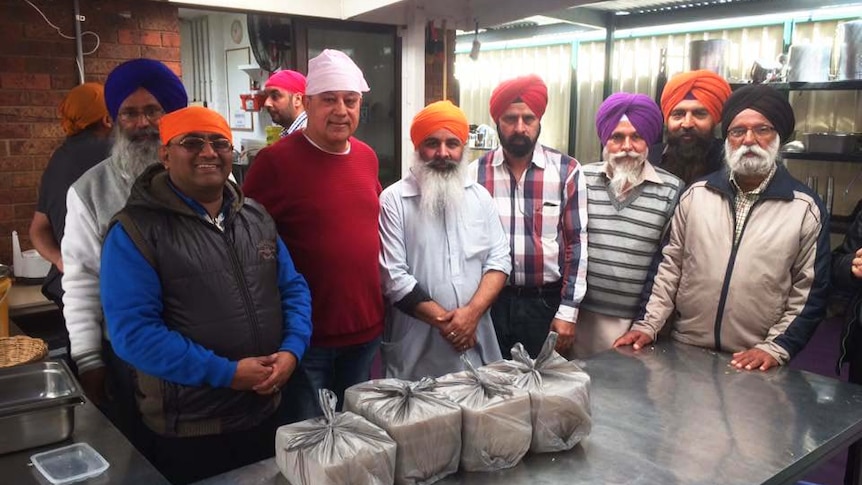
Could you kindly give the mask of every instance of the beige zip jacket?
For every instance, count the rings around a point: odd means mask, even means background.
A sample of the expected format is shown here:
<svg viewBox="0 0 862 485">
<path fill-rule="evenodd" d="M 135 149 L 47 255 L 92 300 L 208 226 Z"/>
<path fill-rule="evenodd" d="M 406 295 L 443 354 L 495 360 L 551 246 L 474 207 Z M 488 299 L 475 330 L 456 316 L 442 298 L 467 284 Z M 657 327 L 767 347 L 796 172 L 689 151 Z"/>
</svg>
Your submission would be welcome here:
<svg viewBox="0 0 862 485">
<path fill-rule="evenodd" d="M 766 351 L 783 365 L 804 347 L 825 314 L 830 268 L 829 227 L 828 216 L 821 201 L 807 186 L 795 180 L 780 163 L 774 177 L 750 211 L 738 243 L 734 244 L 734 189 L 725 170 L 715 172 L 705 179 L 694 183 L 683 195 L 672 219 L 669 240 L 662 252 L 662 259 L 651 287 L 642 318 L 635 321 L 632 329 L 641 331 L 655 338 L 676 309 L 678 315 L 671 332 L 671 337 L 684 343 L 730 352 L 756 348 Z"/>
</svg>

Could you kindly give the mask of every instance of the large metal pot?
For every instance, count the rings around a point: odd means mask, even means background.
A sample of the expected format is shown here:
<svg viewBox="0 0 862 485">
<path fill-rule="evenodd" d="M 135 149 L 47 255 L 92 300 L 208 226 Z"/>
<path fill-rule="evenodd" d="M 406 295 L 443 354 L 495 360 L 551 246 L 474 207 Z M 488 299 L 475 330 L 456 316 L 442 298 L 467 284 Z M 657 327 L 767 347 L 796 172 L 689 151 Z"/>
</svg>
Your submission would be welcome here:
<svg viewBox="0 0 862 485">
<path fill-rule="evenodd" d="M 862 79 L 862 20 L 856 20 L 839 24 L 836 38 L 838 42 L 836 46 L 839 50 L 839 60 L 837 72 L 837 80 L 843 80 Z"/>
<path fill-rule="evenodd" d="M 826 46 L 802 44 L 795 44 L 790 47 L 787 80 L 791 82 L 824 82 L 829 80 L 829 73 L 831 50 L 831 46 Z"/>
<path fill-rule="evenodd" d="M 727 39 L 710 39 L 708 40 L 695 40 L 690 42 L 690 55 L 689 60 L 690 70 L 706 69 L 715 72 L 721 76 L 726 77 L 725 55 L 728 43 Z"/>
</svg>

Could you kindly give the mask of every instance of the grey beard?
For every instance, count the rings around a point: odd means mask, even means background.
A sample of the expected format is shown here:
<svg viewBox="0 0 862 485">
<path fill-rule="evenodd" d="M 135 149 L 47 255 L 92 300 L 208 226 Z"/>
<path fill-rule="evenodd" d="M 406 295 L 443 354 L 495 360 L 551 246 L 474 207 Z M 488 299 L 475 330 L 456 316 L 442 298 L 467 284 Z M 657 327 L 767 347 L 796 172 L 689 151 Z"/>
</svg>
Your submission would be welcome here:
<svg viewBox="0 0 862 485">
<path fill-rule="evenodd" d="M 456 161 L 457 165 L 455 169 L 447 171 L 441 171 L 431 168 L 423 161 L 417 155 L 412 166 L 412 170 L 420 186 L 420 211 L 425 217 L 436 219 L 448 212 L 458 210 L 463 200 L 464 194 L 464 183 L 467 166 L 462 160 Z"/>
<path fill-rule="evenodd" d="M 611 155 L 606 147 L 603 151 L 603 158 L 607 161 L 613 172 L 609 185 L 612 192 L 615 196 L 619 196 L 624 188 L 632 186 L 637 182 L 641 175 L 644 164 L 648 156 L 648 151 L 642 154 L 634 151 L 624 152 L 619 152 Z M 617 160 L 627 157 L 634 157 L 636 161 L 630 162 L 620 162 Z"/>
<path fill-rule="evenodd" d="M 749 146 L 741 146 L 735 150 L 732 149 L 728 140 L 725 140 L 725 158 L 728 166 L 733 174 L 745 176 L 756 175 L 761 175 L 765 176 L 769 174 L 776 162 L 776 159 L 780 145 L 780 137 L 776 136 L 769 146 L 765 149 L 756 144 Z M 744 155 L 749 152 L 755 153 L 756 157 L 744 157 Z"/>
<path fill-rule="evenodd" d="M 114 140 L 110 155 L 124 179 L 135 179 L 147 169 L 152 164 L 159 162 L 159 148 L 161 144 L 158 138 L 158 130 L 153 127 L 147 128 L 138 133 L 147 136 L 137 140 L 133 140 L 117 126 L 114 131 Z M 152 139 L 153 134 L 156 138 Z"/>
</svg>

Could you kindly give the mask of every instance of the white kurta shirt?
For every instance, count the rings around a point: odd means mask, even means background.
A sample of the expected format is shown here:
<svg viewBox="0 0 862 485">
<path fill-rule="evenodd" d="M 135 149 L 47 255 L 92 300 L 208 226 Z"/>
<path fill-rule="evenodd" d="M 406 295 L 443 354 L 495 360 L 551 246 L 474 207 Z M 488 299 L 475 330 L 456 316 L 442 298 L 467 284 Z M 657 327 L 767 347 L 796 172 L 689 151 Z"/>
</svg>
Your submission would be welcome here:
<svg viewBox="0 0 862 485">
<path fill-rule="evenodd" d="M 444 374 L 463 370 L 459 353 L 433 327 L 394 308 L 391 304 L 400 301 L 419 284 L 427 291 L 433 300 L 448 310 L 465 306 L 474 295 L 485 272 L 495 270 L 509 274 L 511 270 L 508 241 L 493 200 L 487 190 L 471 180 L 465 182 L 465 194 L 459 209 L 432 219 L 420 213 L 420 191 L 418 182 L 412 173 L 382 192 L 380 217 L 381 251 L 380 262 L 384 295 L 389 303 L 386 327 L 382 347 L 386 376 L 414 380 L 426 376 L 437 377 Z M 502 359 L 489 311 L 480 318 L 476 331 L 477 345 L 465 353 L 474 365 L 479 366 Z"/>
</svg>

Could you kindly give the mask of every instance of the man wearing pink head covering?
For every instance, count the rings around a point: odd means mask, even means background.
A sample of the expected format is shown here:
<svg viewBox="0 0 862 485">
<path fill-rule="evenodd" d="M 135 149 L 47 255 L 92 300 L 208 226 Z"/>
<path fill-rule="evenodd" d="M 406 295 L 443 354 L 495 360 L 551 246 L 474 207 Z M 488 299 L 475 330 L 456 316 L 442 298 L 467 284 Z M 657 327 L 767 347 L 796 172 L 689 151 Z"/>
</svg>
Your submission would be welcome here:
<svg viewBox="0 0 862 485">
<path fill-rule="evenodd" d="M 261 151 L 248 173 L 242 189 L 246 194 L 263 205 L 272 216 L 299 272 L 306 278 L 312 294 L 313 331 L 311 345 L 286 391 L 302 404 L 297 417 L 304 418 L 320 414 L 316 390 L 327 387 L 337 393 L 340 408 L 345 388 L 370 378 L 370 368 L 380 342 L 384 320 L 384 308 L 378 261 L 380 246 L 378 227 L 380 185 L 378 178 L 379 163 L 375 152 L 366 144 L 352 136 L 358 127 L 362 94 L 370 90 L 359 67 L 343 52 L 327 49 L 309 62 L 306 90 L 303 102 L 309 120 L 306 128 Z"/>
<path fill-rule="evenodd" d="M 273 121 L 283 127 L 280 137 L 284 137 L 297 130 L 305 128 L 307 121 L 307 116 L 304 109 L 302 99 L 306 91 L 306 77 L 300 73 L 292 70 L 281 70 L 274 73 L 265 84 L 265 92 L 267 96 L 264 105 Z"/>
<path fill-rule="evenodd" d="M 596 129 L 603 147 L 603 162 L 584 165 L 583 172 L 588 190 L 588 244 L 590 248 L 590 263 L 587 270 L 587 291 L 580 308 L 572 357 L 585 358 L 611 348 L 615 340 L 628 331 L 640 308 L 641 293 L 649 275 L 650 267 L 665 233 L 683 186 L 682 181 L 670 173 L 653 165 L 647 160 L 650 144 L 660 140 L 663 120 L 659 107 L 648 95 L 621 93 L 612 94 L 599 107 L 596 117 Z"/>
<path fill-rule="evenodd" d="M 580 164 L 574 158 L 538 143 L 542 117 L 548 104 L 548 90 L 542 79 L 536 75 L 527 75 L 502 82 L 491 94 L 489 110 L 499 133 L 500 146 L 469 165 L 473 179 L 486 188 L 494 198 L 510 243 L 512 270 L 505 287 L 492 307 L 491 314 L 503 356 L 508 358 L 513 344 L 521 342 L 533 358 L 538 354 L 550 330 L 558 333 L 557 348 L 561 352 L 568 349 L 574 340 L 578 308 L 586 290 L 587 247 L 586 228 L 587 219 L 586 190 Z"/>
</svg>

